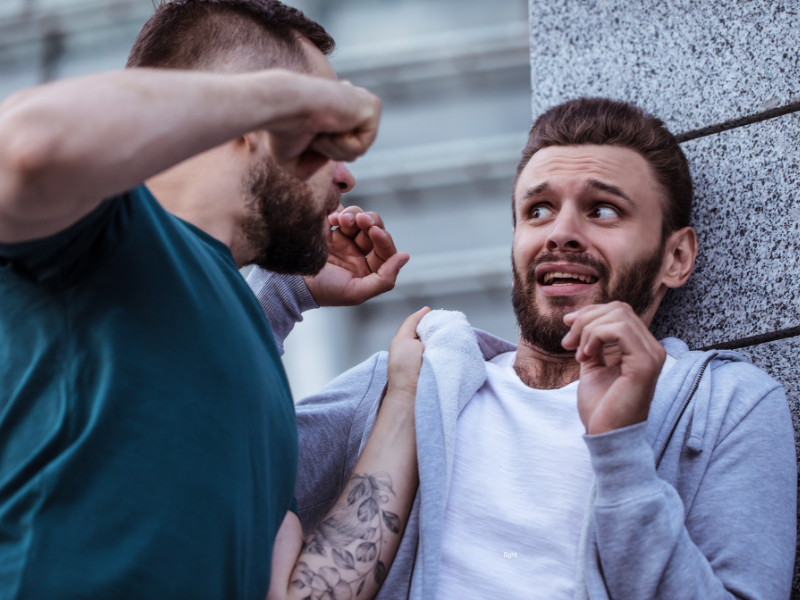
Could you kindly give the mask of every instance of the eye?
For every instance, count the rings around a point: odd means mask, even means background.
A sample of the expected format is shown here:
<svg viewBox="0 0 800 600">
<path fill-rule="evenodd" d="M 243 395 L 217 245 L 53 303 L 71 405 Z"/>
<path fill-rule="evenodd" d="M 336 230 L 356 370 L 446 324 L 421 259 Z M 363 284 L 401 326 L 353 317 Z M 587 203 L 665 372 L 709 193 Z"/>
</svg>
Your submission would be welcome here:
<svg viewBox="0 0 800 600">
<path fill-rule="evenodd" d="M 618 212 L 615 208 L 605 205 L 601 206 L 597 206 L 591 211 L 590 216 L 597 219 L 607 219 L 616 218 L 620 216 Z"/>
<path fill-rule="evenodd" d="M 530 212 L 530 219 L 541 219 L 549 217 L 553 215 L 553 211 L 546 206 L 542 205 L 538 205 L 533 208 Z"/>
</svg>

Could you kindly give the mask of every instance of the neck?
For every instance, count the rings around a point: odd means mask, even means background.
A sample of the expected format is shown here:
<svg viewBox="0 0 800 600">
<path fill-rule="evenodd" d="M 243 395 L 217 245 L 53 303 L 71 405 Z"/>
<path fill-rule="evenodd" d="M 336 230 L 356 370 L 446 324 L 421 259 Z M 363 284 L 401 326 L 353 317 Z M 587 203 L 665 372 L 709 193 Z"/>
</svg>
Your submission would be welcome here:
<svg viewBox="0 0 800 600">
<path fill-rule="evenodd" d="M 550 354 L 520 338 L 518 342 L 518 346 L 514 368 L 523 383 L 529 387 L 537 389 L 555 389 L 563 387 L 579 379 L 580 373 L 580 365 L 575 359 L 574 353 Z"/>
<path fill-rule="evenodd" d="M 224 244 L 230 249 L 238 268 L 247 264 L 247 251 L 241 231 L 241 224 L 230 214 L 226 213 L 227 203 L 221 200 L 230 194 L 225 190 L 220 190 L 208 185 L 204 186 L 197 185 L 198 179 L 187 177 L 179 171 L 168 171 L 147 180 L 146 185 L 163 208 L 175 216 L 193 225 Z"/>
</svg>

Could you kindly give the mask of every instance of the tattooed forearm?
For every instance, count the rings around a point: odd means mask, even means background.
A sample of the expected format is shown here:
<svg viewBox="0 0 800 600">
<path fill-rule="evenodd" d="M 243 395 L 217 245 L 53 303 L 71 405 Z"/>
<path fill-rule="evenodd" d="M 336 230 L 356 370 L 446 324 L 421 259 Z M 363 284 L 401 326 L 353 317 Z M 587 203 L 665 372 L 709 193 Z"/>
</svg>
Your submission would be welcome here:
<svg viewBox="0 0 800 600">
<path fill-rule="evenodd" d="M 346 600 L 359 597 L 371 578 L 377 587 L 382 583 L 387 571 L 386 564 L 381 559 L 381 553 L 388 536 L 399 536 L 401 532 L 401 521 L 397 514 L 389 510 L 396 496 L 390 478 L 387 474 L 358 475 L 354 473 L 330 513 L 304 541 L 301 558 L 294 571 L 291 584 L 306 600 Z"/>
<path fill-rule="evenodd" d="M 422 365 L 423 347 L 416 334 L 416 327 L 429 309 L 424 309 L 406 319 L 392 343 L 388 363 L 388 384 L 371 431 L 353 469 L 340 494 L 326 514 L 309 535 L 304 537 L 298 515 L 288 512 L 277 534 L 273 551 L 271 579 L 268 600 L 372 600 L 387 575 L 400 545 L 402 535 L 410 515 L 419 483 L 417 464 L 415 414 L 416 384 Z"/>
</svg>

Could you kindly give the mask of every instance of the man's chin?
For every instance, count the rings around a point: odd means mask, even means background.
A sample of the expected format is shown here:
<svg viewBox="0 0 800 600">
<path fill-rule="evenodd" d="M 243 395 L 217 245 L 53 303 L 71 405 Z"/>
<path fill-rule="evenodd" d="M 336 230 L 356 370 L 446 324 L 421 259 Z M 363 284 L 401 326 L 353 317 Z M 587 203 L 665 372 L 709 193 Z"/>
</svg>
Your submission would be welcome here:
<svg viewBox="0 0 800 600">
<path fill-rule="evenodd" d="M 602 293 L 596 282 L 592 289 L 580 294 L 560 295 L 545 295 L 538 292 L 536 300 L 539 310 L 544 314 L 550 313 L 554 311 L 561 311 L 561 316 L 580 309 L 586 306 L 602 302 Z"/>
</svg>

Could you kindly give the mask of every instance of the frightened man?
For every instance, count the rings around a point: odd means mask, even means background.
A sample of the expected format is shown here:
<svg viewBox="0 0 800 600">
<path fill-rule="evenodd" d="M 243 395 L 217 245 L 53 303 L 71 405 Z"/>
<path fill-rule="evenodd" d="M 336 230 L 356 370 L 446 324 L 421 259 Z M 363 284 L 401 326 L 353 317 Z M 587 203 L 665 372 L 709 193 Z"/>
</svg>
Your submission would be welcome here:
<svg viewBox="0 0 800 600">
<path fill-rule="evenodd" d="M 329 232 L 341 197 L 354 183 L 342 160 L 353 160 L 368 150 L 377 132 L 381 102 L 367 91 L 338 81 L 327 59 L 334 42 L 321 26 L 275 0 L 177 0 L 163 3 L 138 36 L 126 71 L 63 81 L 19 92 L 0 105 L 0 597 L 6 599 L 74 599 L 192 598 L 257 600 L 350 592 L 372 597 L 391 563 L 416 490 L 413 405 L 422 348 L 413 332 L 424 311 L 410 317 L 394 343 L 396 361 L 374 429 L 381 444 L 367 444 L 351 480 L 350 492 L 331 508 L 331 519 L 358 532 L 358 539 L 330 538 L 323 522 L 313 543 L 303 544 L 294 496 L 298 454 L 295 412 L 273 332 L 237 268 L 252 263 L 281 272 L 306 275 L 316 303 L 353 304 L 390 289 L 407 256 L 398 252 L 377 218 L 362 216 L 349 237 Z"/>
<path fill-rule="evenodd" d="M 795 547 L 796 463 L 792 425 L 782 386 L 732 351 L 692 351 L 678 339 L 655 340 L 648 328 L 667 291 L 684 285 L 691 273 L 697 252 L 696 234 L 689 226 L 693 190 L 689 169 L 678 143 L 659 120 L 624 102 L 583 98 L 550 109 L 534 122 L 513 183 L 513 304 L 520 330 L 517 346 L 471 328 L 461 314 L 433 311 L 417 327 L 425 349 L 415 407 L 420 485 L 405 536 L 379 598 L 454 599 L 488 598 L 611 599 L 736 598 L 782 600 L 790 594 Z M 386 379 L 386 354 L 380 352 L 297 405 L 301 455 L 297 497 L 304 526 L 310 527 L 335 497 L 370 431 Z"/>
</svg>

